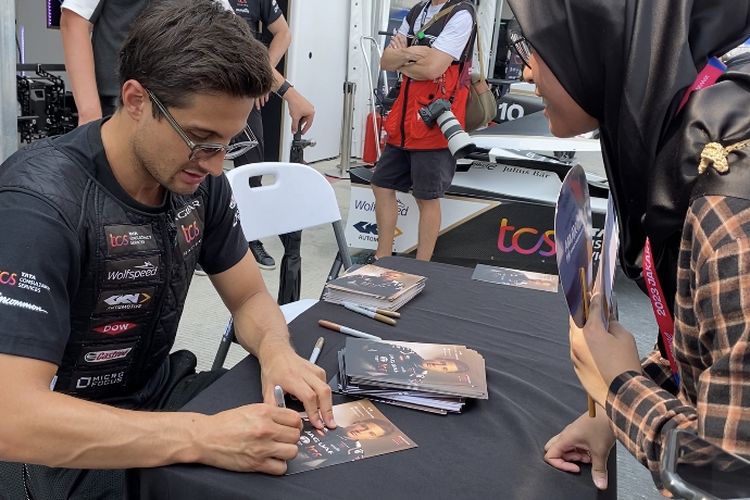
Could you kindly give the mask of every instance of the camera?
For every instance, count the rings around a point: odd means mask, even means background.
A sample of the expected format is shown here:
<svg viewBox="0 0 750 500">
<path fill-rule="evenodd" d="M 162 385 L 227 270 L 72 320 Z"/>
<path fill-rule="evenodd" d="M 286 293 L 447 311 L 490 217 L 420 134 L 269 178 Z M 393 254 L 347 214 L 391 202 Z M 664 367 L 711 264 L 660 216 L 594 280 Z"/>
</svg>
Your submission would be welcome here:
<svg viewBox="0 0 750 500">
<path fill-rule="evenodd" d="M 448 147 L 452 155 L 457 159 L 464 157 L 475 149 L 475 145 L 471 140 L 470 136 L 466 133 L 457 119 L 451 110 L 451 103 L 445 99 L 437 99 L 428 105 L 423 107 L 418 111 L 421 118 L 427 126 L 434 127 L 436 123 L 440 128 L 444 136 L 448 141 Z"/>
</svg>

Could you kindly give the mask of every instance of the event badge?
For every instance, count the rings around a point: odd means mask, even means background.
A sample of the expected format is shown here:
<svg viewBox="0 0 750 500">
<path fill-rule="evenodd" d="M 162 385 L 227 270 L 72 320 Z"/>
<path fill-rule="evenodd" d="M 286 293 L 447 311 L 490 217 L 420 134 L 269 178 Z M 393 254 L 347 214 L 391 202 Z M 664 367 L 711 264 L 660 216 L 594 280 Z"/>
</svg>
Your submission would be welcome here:
<svg viewBox="0 0 750 500">
<path fill-rule="evenodd" d="M 592 285 L 592 215 L 587 180 L 583 168 L 576 164 L 567 174 L 562 184 L 557 202 L 554 223 L 557 262 L 560 282 L 563 289 L 571 316 L 577 326 L 583 327 L 587 316 L 589 295 Z"/>
</svg>

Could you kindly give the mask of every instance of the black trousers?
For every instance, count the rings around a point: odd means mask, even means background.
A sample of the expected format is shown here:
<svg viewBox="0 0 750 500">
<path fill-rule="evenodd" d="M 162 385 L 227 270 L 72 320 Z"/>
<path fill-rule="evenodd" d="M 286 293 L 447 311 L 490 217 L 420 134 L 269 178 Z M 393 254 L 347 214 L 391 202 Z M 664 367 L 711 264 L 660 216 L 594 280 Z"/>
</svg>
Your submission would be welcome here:
<svg viewBox="0 0 750 500">
<path fill-rule="evenodd" d="M 109 470 L 52 468 L 40 465 L 0 462 L 0 500 L 117 500 L 137 498 L 138 489 L 135 480 L 135 474 L 125 470 Z M 146 409 L 153 411 L 176 411 L 225 373 L 225 369 L 214 371 L 195 373 L 196 359 L 194 354 L 188 351 L 177 351 L 169 356 L 169 374 L 163 390 L 152 399 L 153 407 Z"/>
</svg>

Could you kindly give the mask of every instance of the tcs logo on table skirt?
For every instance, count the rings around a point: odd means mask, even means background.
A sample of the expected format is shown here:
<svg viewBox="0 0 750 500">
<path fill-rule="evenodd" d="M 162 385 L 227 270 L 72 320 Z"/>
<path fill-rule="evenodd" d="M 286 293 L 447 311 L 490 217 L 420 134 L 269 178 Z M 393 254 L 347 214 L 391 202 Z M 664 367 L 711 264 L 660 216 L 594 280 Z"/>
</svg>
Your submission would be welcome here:
<svg viewBox="0 0 750 500">
<path fill-rule="evenodd" d="M 16 286 L 18 281 L 17 277 L 17 273 L 8 271 L 0 270 L 0 285 L 12 286 Z"/>
<path fill-rule="evenodd" d="M 545 231 L 531 227 L 516 227 L 510 224 L 508 218 L 502 218 L 501 220 L 497 244 L 498 250 L 504 253 L 516 253 L 524 255 L 538 254 L 539 256 L 546 257 L 552 256 L 556 254 L 556 245 L 554 239 L 554 230 L 550 229 Z"/>
</svg>

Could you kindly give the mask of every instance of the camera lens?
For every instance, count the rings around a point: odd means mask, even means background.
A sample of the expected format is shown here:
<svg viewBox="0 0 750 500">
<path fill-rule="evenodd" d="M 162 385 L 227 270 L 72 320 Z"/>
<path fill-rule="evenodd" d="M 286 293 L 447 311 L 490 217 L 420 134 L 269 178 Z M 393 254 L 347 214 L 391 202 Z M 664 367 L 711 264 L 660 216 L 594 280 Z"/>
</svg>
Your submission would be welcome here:
<svg viewBox="0 0 750 500">
<path fill-rule="evenodd" d="M 470 136 L 464 131 L 461 125 L 453 113 L 448 110 L 444 110 L 437 118 L 437 122 L 444 136 L 448 141 L 448 147 L 454 157 L 458 159 L 464 157 L 475 148 L 475 144 L 471 140 Z"/>
</svg>

